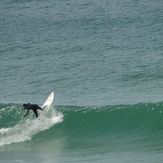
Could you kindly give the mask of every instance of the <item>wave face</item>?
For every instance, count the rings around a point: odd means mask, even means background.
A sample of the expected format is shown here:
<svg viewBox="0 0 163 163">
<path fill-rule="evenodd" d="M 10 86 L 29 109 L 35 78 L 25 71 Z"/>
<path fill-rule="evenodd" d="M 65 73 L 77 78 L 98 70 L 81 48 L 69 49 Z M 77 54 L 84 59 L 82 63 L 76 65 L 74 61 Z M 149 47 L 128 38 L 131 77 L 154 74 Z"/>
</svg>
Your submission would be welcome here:
<svg viewBox="0 0 163 163">
<path fill-rule="evenodd" d="M 138 141 L 148 138 L 148 141 L 163 141 L 162 135 L 163 133 L 163 113 L 162 115 L 163 107 L 163 103 L 148 103 L 144 104 L 130 105 L 106 106 L 97 107 L 75 106 L 60 106 L 56 107 L 56 111 L 53 112 L 50 117 L 41 113 L 39 118 L 35 120 L 34 115 L 30 114 L 28 118 L 24 118 L 23 115 L 25 111 L 22 110 L 20 105 L 6 104 L 1 104 L 0 107 L 0 145 L 9 144 L 15 142 L 20 142 L 32 139 L 33 136 L 40 137 L 43 130 L 47 130 L 46 142 L 53 134 L 53 138 L 58 137 L 65 137 L 78 139 L 97 138 L 101 139 L 101 137 L 108 139 L 113 138 L 111 139 L 117 140 L 134 138 Z M 54 125 L 59 122 L 63 122 L 58 125 Z M 46 138 L 42 138 L 43 140 Z"/>
<path fill-rule="evenodd" d="M 6 161 L 7 157 L 9 161 L 16 159 L 15 162 L 20 159 L 26 162 L 46 162 L 51 163 L 55 161 L 56 163 L 69 162 L 96 162 L 94 163 L 103 162 L 114 162 L 118 163 L 125 162 L 138 162 L 142 163 L 146 162 L 151 163 L 155 162 L 162 163 L 162 157 L 161 157 L 163 150 L 162 143 L 163 145 L 163 102 L 158 103 L 143 103 L 132 105 L 100 106 L 56 106 L 50 115 L 47 115 L 42 112 L 37 120 L 32 113 L 26 118 L 23 117 L 24 113 L 20 104 L 0 104 L 0 157 Z M 20 156 L 15 157 L 18 151 Z M 11 156 L 8 158 L 7 153 Z"/>
<path fill-rule="evenodd" d="M 94 140 L 97 144 L 97 142 L 104 147 L 111 143 L 112 145 L 117 141 L 122 143 L 127 142 L 135 148 L 135 144 L 142 144 L 138 147 L 143 147 L 144 149 L 146 143 L 152 143 L 158 147 L 158 144 L 163 144 L 163 137 L 162 139 L 163 131 L 163 113 L 162 115 L 163 107 L 163 103 L 148 103 L 144 104 L 130 105 L 109 106 L 95 107 L 83 107 L 71 106 L 63 108 L 61 106 L 60 110 L 64 115 L 64 121 L 58 126 L 57 130 L 62 130 L 64 135 L 60 135 L 61 137 L 65 135 L 72 139 L 89 139 Z"/>
</svg>

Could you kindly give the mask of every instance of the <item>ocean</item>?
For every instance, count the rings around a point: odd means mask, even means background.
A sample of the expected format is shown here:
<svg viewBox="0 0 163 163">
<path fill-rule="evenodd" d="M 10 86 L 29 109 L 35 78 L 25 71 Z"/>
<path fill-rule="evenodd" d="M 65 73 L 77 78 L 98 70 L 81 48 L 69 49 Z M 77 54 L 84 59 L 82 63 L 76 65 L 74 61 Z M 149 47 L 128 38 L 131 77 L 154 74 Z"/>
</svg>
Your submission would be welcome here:
<svg viewBox="0 0 163 163">
<path fill-rule="evenodd" d="M 0 2 L 0 163 L 87 163 L 163 163 L 163 9 L 163 0 L 157 0 L 55 0 L 5 0 Z M 22 108 L 22 104 L 28 102 L 42 105 L 47 97 L 54 90 L 55 96 L 53 110 L 50 116 L 45 115 L 41 112 L 39 118 L 35 119 L 33 113 L 24 118 L 25 111 Z"/>
</svg>

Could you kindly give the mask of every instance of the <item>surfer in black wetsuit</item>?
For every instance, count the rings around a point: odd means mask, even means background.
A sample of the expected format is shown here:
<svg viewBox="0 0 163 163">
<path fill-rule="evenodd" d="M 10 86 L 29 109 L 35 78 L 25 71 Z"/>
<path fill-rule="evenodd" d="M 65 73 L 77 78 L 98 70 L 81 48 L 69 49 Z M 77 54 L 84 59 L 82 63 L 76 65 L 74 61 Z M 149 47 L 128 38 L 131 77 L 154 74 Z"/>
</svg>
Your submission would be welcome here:
<svg viewBox="0 0 163 163">
<path fill-rule="evenodd" d="M 35 114 L 37 119 L 38 115 L 37 109 L 38 110 L 43 110 L 43 108 L 42 108 L 36 104 L 32 104 L 28 103 L 29 104 L 23 104 L 24 109 L 27 109 L 27 113 L 23 116 L 25 117 L 29 114 L 29 110 L 32 110 Z"/>
</svg>

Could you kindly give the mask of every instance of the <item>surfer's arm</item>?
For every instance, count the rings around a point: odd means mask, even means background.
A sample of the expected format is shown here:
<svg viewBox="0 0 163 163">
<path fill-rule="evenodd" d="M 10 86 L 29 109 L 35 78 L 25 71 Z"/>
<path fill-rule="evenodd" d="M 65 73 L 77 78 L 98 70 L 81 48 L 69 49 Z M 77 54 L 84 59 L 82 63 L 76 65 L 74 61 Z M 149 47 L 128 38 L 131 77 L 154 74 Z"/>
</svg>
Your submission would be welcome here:
<svg viewBox="0 0 163 163">
<path fill-rule="evenodd" d="M 29 109 L 28 109 L 26 114 L 23 116 L 26 117 L 29 113 Z"/>
</svg>

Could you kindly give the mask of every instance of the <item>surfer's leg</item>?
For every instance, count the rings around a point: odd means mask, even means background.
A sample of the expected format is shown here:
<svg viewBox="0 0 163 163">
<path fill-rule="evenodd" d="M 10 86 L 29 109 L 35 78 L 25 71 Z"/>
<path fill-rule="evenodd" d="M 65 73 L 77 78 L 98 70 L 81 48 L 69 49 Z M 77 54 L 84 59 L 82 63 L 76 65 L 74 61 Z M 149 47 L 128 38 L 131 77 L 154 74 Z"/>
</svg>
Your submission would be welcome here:
<svg viewBox="0 0 163 163">
<path fill-rule="evenodd" d="M 34 114 L 35 112 L 36 117 L 38 117 L 38 113 L 36 109 L 33 109 Z"/>
<path fill-rule="evenodd" d="M 44 109 L 39 106 L 40 105 L 35 104 L 34 107 L 34 109 L 38 110 L 42 110 Z"/>
<path fill-rule="evenodd" d="M 39 107 L 36 109 L 41 110 L 45 110 L 43 108 Z"/>
</svg>

